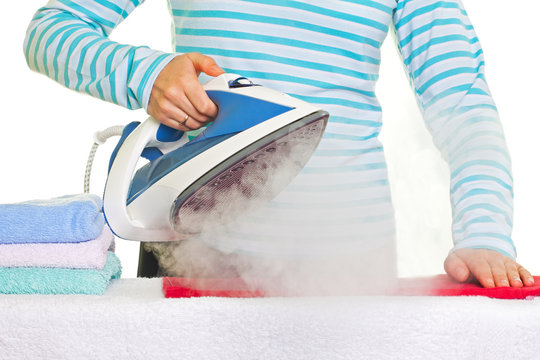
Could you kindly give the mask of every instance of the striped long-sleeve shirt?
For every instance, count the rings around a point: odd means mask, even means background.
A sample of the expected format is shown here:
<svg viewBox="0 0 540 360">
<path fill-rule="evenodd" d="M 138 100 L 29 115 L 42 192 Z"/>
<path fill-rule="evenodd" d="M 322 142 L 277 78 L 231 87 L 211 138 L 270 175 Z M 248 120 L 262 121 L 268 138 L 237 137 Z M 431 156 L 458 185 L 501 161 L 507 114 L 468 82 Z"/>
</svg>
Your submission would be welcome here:
<svg viewBox="0 0 540 360">
<path fill-rule="evenodd" d="M 460 0 L 169 0 L 175 30 L 174 51 L 169 54 L 147 48 L 117 44 L 106 37 L 139 4 L 140 0 L 53 0 L 37 12 L 29 27 L 24 47 L 29 66 L 68 87 L 129 108 L 146 108 L 154 80 L 162 69 L 176 54 L 196 51 L 211 56 L 227 71 L 247 76 L 255 82 L 287 93 L 320 106 L 332 115 L 319 148 L 302 172 L 287 189 L 260 211 L 246 216 L 243 224 L 212 240 L 217 247 L 228 250 L 267 253 L 279 247 L 293 253 L 316 249 L 330 242 L 346 249 L 360 243 L 376 246 L 394 238 L 394 220 L 383 150 L 378 138 L 381 127 L 381 109 L 374 92 L 380 63 L 380 47 L 390 28 L 396 32 L 400 52 L 427 125 L 436 145 L 449 164 L 451 176 L 450 196 L 453 213 L 453 237 L 456 248 L 490 248 L 515 258 L 515 249 L 511 238 L 513 203 L 511 165 L 498 115 L 484 77 L 484 59 L 480 44 Z"/>
</svg>

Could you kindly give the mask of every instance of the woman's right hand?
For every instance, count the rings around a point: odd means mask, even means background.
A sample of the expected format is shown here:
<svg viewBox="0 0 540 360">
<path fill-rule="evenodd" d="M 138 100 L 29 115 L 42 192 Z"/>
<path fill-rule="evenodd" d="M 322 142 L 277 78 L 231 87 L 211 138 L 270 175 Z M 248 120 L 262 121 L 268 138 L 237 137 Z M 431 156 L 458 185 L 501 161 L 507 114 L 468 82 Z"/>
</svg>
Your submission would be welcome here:
<svg viewBox="0 0 540 360">
<path fill-rule="evenodd" d="M 198 129 L 214 119 L 218 111 L 217 107 L 210 99 L 197 79 L 201 72 L 211 76 L 219 76 L 225 72 L 220 68 L 212 58 L 199 53 L 187 53 L 176 57 L 160 72 L 153 85 L 148 105 L 148 113 L 155 119 L 168 126 L 179 130 L 186 131 Z"/>
</svg>

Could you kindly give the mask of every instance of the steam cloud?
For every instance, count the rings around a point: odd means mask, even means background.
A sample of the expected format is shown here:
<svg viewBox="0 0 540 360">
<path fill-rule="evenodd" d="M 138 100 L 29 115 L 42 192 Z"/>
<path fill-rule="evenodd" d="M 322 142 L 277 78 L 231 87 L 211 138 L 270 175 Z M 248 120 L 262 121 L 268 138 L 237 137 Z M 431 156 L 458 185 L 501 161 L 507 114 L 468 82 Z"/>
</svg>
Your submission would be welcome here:
<svg viewBox="0 0 540 360">
<path fill-rule="evenodd" d="M 366 227 L 374 231 L 366 231 L 359 241 L 347 242 L 333 241 L 347 236 L 353 228 L 367 225 L 359 224 L 337 215 L 331 206 L 315 209 L 294 210 L 268 206 L 266 202 L 279 193 L 278 199 L 287 201 L 289 194 L 287 190 L 280 192 L 297 174 L 303 163 L 296 159 L 309 158 L 313 144 L 300 141 L 289 152 L 275 155 L 279 162 L 272 161 L 243 177 L 241 183 L 235 183 L 224 190 L 209 190 L 203 195 L 217 200 L 209 213 L 179 211 L 175 222 L 180 231 L 200 233 L 184 241 L 175 243 L 145 243 L 146 249 L 156 255 L 164 275 L 194 278 L 241 278 L 250 288 L 272 295 L 335 295 L 383 293 L 392 287 L 396 272 L 395 245 L 393 241 L 373 244 L 372 238 L 388 231 L 377 226 Z M 332 195 L 321 194 L 314 202 L 332 202 Z M 328 233 L 321 233 L 321 223 L 328 224 Z M 271 224 L 266 220 L 257 225 L 258 220 L 272 218 Z M 243 251 L 247 245 L 252 251 Z M 268 178 L 265 173 L 273 175 Z M 249 238 L 242 234 L 250 234 Z"/>
</svg>

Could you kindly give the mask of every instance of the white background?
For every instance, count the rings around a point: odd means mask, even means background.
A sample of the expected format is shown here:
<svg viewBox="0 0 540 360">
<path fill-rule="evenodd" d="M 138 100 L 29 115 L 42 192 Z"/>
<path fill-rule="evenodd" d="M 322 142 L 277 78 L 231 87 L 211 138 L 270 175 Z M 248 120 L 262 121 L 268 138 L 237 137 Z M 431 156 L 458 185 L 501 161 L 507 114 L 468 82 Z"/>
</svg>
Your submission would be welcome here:
<svg viewBox="0 0 540 360">
<path fill-rule="evenodd" d="M 0 100 L 2 119 L 0 134 L 1 173 L 0 180 L 0 204 L 46 198 L 82 192 L 85 164 L 95 131 L 111 126 L 145 118 L 144 110 L 130 111 L 69 90 L 28 69 L 23 55 L 22 46 L 26 28 L 36 9 L 46 3 L 40 0 L 10 1 L 0 14 L 1 51 L 0 62 L 1 75 Z M 540 191 L 538 158 L 540 154 L 540 116 L 536 106 L 540 101 L 540 71 L 537 45 L 539 29 L 535 26 L 540 9 L 538 0 L 463 0 L 485 51 L 487 79 L 501 116 L 512 158 L 515 184 L 514 241 L 518 249 L 518 260 L 534 273 L 540 275 L 540 267 L 538 234 Z M 383 46 L 383 60 L 377 93 L 383 106 L 385 123 L 381 137 L 386 148 L 398 224 L 398 250 L 399 270 L 401 275 L 422 275 L 442 272 L 442 262 L 451 245 L 447 170 L 424 127 L 395 49 L 393 40 L 390 36 Z M 170 23 L 166 0 L 148 0 L 112 33 L 113 40 L 136 45 L 147 45 L 160 50 L 170 51 Z M 102 194 L 108 159 L 116 141 L 112 139 L 98 149 L 91 185 L 91 193 Z M 124 277 L 135 277 L 139 243 L 117 239 L 117 251 L 124 268 Z"/>
</svg>

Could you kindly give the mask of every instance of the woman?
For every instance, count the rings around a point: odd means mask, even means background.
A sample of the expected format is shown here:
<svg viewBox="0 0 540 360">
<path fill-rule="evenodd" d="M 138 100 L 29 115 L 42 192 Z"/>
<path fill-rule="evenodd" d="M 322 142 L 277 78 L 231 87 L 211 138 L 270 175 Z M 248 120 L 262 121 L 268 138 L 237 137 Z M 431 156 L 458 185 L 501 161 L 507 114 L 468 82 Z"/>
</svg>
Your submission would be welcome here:
<svg viewBox="0 0 540 360">
<path fill-rule="evenodd" d="M 207 244 L 221 252 L 260 255 L 312 256 L 335 248 L 347 254 L 361 248 L 384 252 L 394 245 L 394 221 L 383 150 L 377 138 L 381 128 L 381 110 L 375 95 L 380 59 L 380 47 L 390 28 L 395 30 L 403 61 L 434 142 L 450 165 L 454 247 L 445 261 L 445 270 L 459 282 L 474 277 L 485 287 L 534 285 L 534 281 L 528 271 L 515 262 L 516 253 L 511 237 L 513 201 L 510 161 L 497 112 L 484 77 L 483 54 L 474 30 L 460 1 L 410 0 L 308 1 L 233 0 L 225 1 L 169 1 L 175 29 L 175 53 L 164 53 L 146 48 L 118 44 L 106 39 L 108 35 L 140 2 L 124 0 L 63 0 L 51 2 L 37 12 L 28 29 L 25 50 L 29 66 L 71 88 L 129 108 L 145 108 L 150 115 L 167 125 L 185 131 L 198 129 L 214 117 L 217 110 L 202 89 L 197 76 L 202 72 L 201 81 L 226 71 L 246 76 L 255 82 L 290 94 L 321 106 L 331 114 L 324 138 L 315 155 L 291 186 L 260 213 L 248 217 L 242 226 L 216 238 L 205 239 Z M 286 221 L 297 218 L 299 214 L 309 214 L 304 221 Z"/>
</svg>

